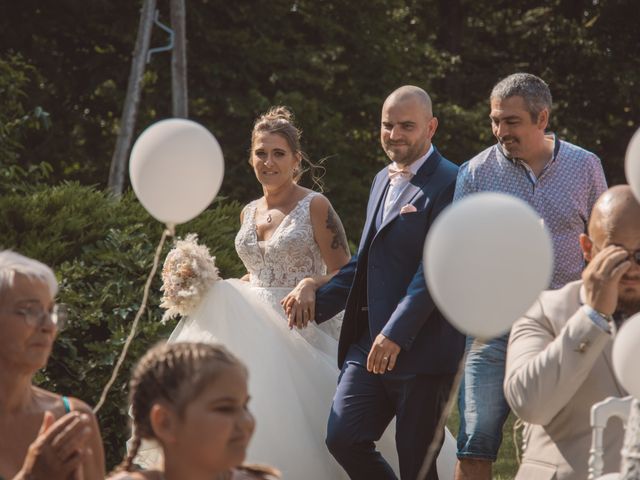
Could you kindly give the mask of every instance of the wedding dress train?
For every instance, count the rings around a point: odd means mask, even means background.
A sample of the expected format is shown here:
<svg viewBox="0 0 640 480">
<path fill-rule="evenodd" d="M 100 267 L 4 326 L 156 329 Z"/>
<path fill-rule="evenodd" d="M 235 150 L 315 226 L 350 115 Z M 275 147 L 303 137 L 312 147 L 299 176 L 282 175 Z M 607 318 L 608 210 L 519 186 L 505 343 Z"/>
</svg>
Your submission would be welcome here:
<svg viewBox="0 0 640 480">
<path fill-rule="evenodd" d="M 327 422 L 339 372 L 336 364 L 340 319 L 333 319 L 319 326 L 313 323 L 303 330 L 289 330 L 280 301 L 302 278 L 324 274 L 326 269 L 314 237 L 310 218 L 309 205 L 315 193 L 310 193 L 287 215 L 268 241 L 258 241 L 255 220 L 256 202 L 250 203 L 245 210 L 243 223 L 236 237 L 236 248 L 250 275 L 250 282 L 233 279 L 216 281 L 194 313 L 180 322 L 168 341 L 213 341 L 223 343 L 247 365 L 249 373 L 250 408 L 256 418 L 256 431 L 248 449 L 247 462 L 268 464 L 281 470 L 283 480 L 336 480 L 349 478 L 328 451 L 324 443 Z M 399 472 L 394 437 L 394 429 L 392 424 L 378 444 L 379 449 L 395 471 Z M 154 449 L 142 449 L 137 460 L 153 461 Z M 448 431 L 445 444 L 451 452 L 453 438 Z M 442 470 L 441 479 L 448 480 L 454 476 Z M 438 469 L 450 469 L 450 465 L 441 466 L 439 459 Z"/>
</svg>

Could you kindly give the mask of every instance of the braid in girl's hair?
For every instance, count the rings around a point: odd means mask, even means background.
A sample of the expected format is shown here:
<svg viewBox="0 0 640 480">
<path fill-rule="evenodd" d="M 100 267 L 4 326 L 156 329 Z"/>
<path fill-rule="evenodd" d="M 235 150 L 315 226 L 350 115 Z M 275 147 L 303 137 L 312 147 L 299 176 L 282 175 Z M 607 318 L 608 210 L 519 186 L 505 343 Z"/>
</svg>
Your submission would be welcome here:
<svg viewBox="0 0 640 480">
<path fill-rule="evenodd" d="M 134 459 L 137 454 L 143 439 L 154 439 L 155 435 L 150 420 L 150 413 L 154 404 L 163 401 L 174 407 L 179 415 L 183 414 L 190 399 L 195 397 L 228 366 L 240 366 L 245 369 L 244 365 L 222 345 L 201 343 L 179 342 L 158 345 L 149 350 L 139 361 L 134 370 L 130 382 L 130 401 L 133 419 L 133 432 L 132 447 L 116 471 L 131 471 Z"/>
<path fill-rule="evenodd" d="M 296 126 L 293 113 L 286 106 L 275 106 L 270 108 L 267 112 L 258 117 L 254 124 L 252 135 L 252 149 L 256 136 L 263 133 L 273 133 L 281 135 L 286 141 L 292 152 L 301 156 L 301 164 L 294 176 L 294 181 L 297 183 L 305 172 L 311 170 L 311 179 L 315 187 L 321 192 L 323 191 L 323 185 L 322 178 L 327 170 L 322 166 L 323 160 L 321 160 L 316 163 L 312 162 L 302 150 L 300 140 L 303 131 Z M 303 163 L 307 164 L 309 168 L 304 168 Z"/>
<path fill-rule="evenodd" d="M 122 463 L 117 467 L 116 471 L 132 471 L 133 461 L 138 452 L 141 445 L 142 439 L 137 433 L 136 429 L 134 427 L 132 439 L 131 447 L 124 459 Z"/>
</svg>

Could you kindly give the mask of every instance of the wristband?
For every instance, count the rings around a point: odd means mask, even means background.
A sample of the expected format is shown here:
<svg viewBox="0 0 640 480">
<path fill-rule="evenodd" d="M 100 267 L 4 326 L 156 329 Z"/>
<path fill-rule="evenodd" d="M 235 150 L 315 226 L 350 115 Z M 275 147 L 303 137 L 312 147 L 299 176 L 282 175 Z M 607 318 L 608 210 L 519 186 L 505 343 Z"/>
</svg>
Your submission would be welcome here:
<svg viewBox="0 0 640 480">
<path fill-rule="evenodd" d="M 585 304 L 582 308 L 590 319 L 595 323 L 598 327 L 607 332 L 611 332 L 611 326 L 614 321 L 612 315 L 607 315 L 594 309 L 590 306 Z"/>
</svg>

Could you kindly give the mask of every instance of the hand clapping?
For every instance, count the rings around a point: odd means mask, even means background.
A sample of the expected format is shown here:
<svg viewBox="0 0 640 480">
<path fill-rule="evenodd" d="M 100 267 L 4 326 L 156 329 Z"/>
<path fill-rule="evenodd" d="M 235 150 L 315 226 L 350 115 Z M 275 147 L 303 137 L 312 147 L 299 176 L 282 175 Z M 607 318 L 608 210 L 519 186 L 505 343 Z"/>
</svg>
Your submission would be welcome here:
<svg viewBox="0 0 640 480">
<path fill-rule="evenodd" d="M 16 478 L 20 480 L 31 478 L 37 479 L 44 478 L 51 480 L 82 480 L 83 476 L 81 464 L 85 457 L 92 454 L 91 450 L 87 445 L 88 440 L 91 433 L 91 424 L 88 415 L 77 412 L 68 413 L 56 421 L 50 412 L 46 411 L 37 437 L 29 447 L 22 469 Z"/>
</svg>

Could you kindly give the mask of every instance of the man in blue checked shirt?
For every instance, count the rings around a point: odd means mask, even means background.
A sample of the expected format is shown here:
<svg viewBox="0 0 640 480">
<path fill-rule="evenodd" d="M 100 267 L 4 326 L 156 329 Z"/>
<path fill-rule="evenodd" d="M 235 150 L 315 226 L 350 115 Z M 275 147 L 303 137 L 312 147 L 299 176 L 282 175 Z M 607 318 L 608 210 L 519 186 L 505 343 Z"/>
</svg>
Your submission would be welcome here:
<svg viewBox="0 0 640 480">
<path fill-rule="evenodd" d="M 454 201 L 477 192 L 494 191 L 513 195 L 527 202 L 539 215 L 552 237 L 554 250 L 554 273 L 549 288 L 556 289 L 571 281 L 578 280 L 585 265 L 577 238 L 586 231 L 592 207 L 607 187 L 600 160 L 596 155 L 577 146 L 559 139 L 552 133 L 546 131 L 549 123 L 552 101 L 549 86 L 541 79 L 528 73 L 515 73 L 495 84 L 490 96 L 490 116 L 493 134 L 499 142 L 480 153 L 460 167 L 457 179 Z M 459 396 L 459 406 L 461 422 L 458 438 L 458 464 L 456 468 L 456 480 L 491 480 L 492 463 L 496 460 L 502 437 L 502 428 L 510 410 L 503 393 L 506 352 L 509 334 L 483 343 L 468 336 L 465 369 Z"/>
</svg>

